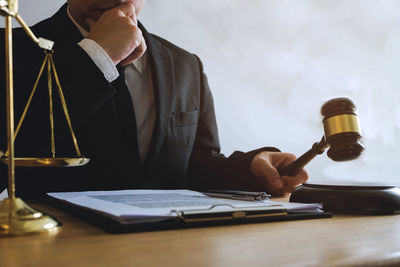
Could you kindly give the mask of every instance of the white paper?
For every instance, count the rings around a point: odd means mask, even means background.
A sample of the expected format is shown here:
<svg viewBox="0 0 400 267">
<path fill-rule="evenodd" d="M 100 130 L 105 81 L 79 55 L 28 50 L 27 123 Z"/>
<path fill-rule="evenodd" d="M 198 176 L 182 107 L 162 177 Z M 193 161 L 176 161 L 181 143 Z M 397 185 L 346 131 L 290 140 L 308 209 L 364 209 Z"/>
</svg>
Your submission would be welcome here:
<svg viewBox="0 0 400 267">
<path fill-rule="evenodd" d="M 0 193 L 0 201 L 6 198 L 8 198 L 8 193 L 6 188 L 4 191 Z"/>
<path fill-rule="evenodd" d="M 122 220 L 139 222 L 142 221 L 157 221 L 178 216 L 173 210 L 186 210 L 209 209 L 214 206 L 217 206 L 212 209 L 224 210 L 232 210 L 233 208 L 256 207 L 279 206 L 288 210 L 315 209 L 316 212 L 320 205 L 316 204 L 304 204 L 280 202 L 276 202 L 268 200 L 262 201 L 244 201 L 221 198 L 216 198 L 210 197 L 198 192 L 187 190 L 121 190 L 119 191 L 95 191 L 79 192 L 57 193 L 48 193 L 49 196 L 80 206 L 84 207 L 117 217 Z"/>
</svg>

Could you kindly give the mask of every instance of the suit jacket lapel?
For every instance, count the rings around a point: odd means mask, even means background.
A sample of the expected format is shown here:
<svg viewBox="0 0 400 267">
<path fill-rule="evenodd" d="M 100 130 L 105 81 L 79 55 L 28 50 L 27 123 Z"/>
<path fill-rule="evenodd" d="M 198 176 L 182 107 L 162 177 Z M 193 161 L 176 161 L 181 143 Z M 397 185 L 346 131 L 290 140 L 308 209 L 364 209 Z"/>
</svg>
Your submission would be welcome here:
<svg viewBox="0 0 400 267">
<path fill-rule="evenodd" d="M 143 34 L 146 41 L 151 69 L 152 80 L 154 89 L 154 93 L 156 110 L 157 115 L 151 144 L 147 159 L 146 160 L 145 165 L 150 171 L 154 165 L 161 149 L 168 128 L 173 105 L 174 71 L 174 66 L 172 62 L 171 56 L 168 52 L 155 37 L 151 36 L 139 22 L 139 26 Z"/>
<path fill-rule="evenodd" d="M 61 47 L 65 45 L 75 44 L 82 40 L 83 38 L 82 34 L 79 31 L 70 19 L 67 14 L 67 4 L 65 4 L 49 19 L 55 21 L 50 25 L 54 25 L 51 31 L 52 36 L 48 36 L 51 40 L 55 41 L 55 50 L 57 47 Z"/>
</svg>

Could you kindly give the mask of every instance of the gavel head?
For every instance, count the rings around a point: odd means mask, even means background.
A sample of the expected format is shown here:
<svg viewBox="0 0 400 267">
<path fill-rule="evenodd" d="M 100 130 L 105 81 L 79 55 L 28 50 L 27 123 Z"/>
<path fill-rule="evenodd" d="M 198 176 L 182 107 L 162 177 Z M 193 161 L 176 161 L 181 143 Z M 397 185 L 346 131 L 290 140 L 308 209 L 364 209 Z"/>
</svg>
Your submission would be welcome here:
<svg viewBox="0 0 400 267">
<path fill-rule="evenodd" d="M 356 108 L 353 102 L 347 98 L 336 98 L 326 102 L 321 108 L 321 112 L 324 117 L 323 122 L 326 142 L 330 147 L 327 153 L 330 158 L 335 161 L 345 161 L 354 159 L 360 156 L 365 147 L 360 143 L 361 136 L 361 130 L 357 115 L 355 112 Z"/>
</svg>

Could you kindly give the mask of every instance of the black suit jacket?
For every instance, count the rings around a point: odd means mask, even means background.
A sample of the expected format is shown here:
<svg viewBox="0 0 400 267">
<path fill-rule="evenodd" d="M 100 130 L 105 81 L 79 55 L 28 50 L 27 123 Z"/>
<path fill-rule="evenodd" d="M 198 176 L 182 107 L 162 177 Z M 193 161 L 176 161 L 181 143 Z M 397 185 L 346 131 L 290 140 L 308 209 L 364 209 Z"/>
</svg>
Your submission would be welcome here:
<svg viewBox="0 0 400 267">
<path fill-rule="evenodd" d="M 25 197 L 36 197 L 44 192 L 59 191 L 102 190 L 136 188 L 192 188 L 196 189 L 215 188 L 224 188 L 254 190 L 263 188 L 263 181 L 251 175 L 249 168 L 251 160 L 258 150 L 247 153 L 235 152 L 228 158 L 221 154 L 212 96 L 200 60 L 194 55 L 183 50 L 163 39 L 149 33 L 140 25 L 148 47 L 154 90 L 157 117 L 149 153 L 139 172 L 132 162 L 133 148 L 132 141 L 122 129 L 115 106 L 115 88 L 106 79 L 90 58 L 77 44 L 82 37 L 67 15 L 65 4 L 55 15 L 33 26 L 32 30 L 38 36 L 55 41 L 55 50 L 54 59 L 61 81 L 75 131 L 82 153 L 91 159 L 90 163 L 82 167 L 58 168 L 38 168 L 22 167 L 16 169 L 16 193 Z M 25 157 L 34 156 L 49 157 L 50 141 L 49 115 L 47 82 L 44 77 L 41 82 L 21 131 L 15 142 L 16 155 Z M 15 117 L 18 122 L 43 60 L 43 51 L 32 42 L 21 29 L 15 29 L 14 35 Z M 55 98 L 56 144 L 57 157 L 74 156 L 72 142 L 58 98 Z M 4 87 L 5 67 L 3 61 L 0 68 L 1 90 L 1 148 L 6 149 L 5 91 Z M 0 170 L 2 187 L 6 185 L 6 169 L 3 165 Z M 4 40 L 0 40 L 1 54 L 4 59 Z M 276 150 L 273 148 L 263 148 L 267 150 Z"/>
</svg>

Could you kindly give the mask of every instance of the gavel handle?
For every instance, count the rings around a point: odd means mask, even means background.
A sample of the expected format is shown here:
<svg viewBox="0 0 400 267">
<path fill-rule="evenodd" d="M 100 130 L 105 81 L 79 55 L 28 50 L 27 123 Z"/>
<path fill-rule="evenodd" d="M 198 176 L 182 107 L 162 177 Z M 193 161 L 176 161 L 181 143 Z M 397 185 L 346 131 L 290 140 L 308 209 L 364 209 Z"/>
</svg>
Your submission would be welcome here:
<svg viewBox="0 0 400 267">
<path fill-rule="evenodd" d="M 326 143 L 324 136 L 319 143 L 318 142 L 314 143 L 311 149 L 306 152 L 290 164 L 286 166 L 278 168 L 278 171 L 281 176 L 286 175 L 290 176 L 294 176 L 296 174 L 307 164 L 316 156 L 323 153 L 324 151 L 328 146 Z"/>
</svg>

